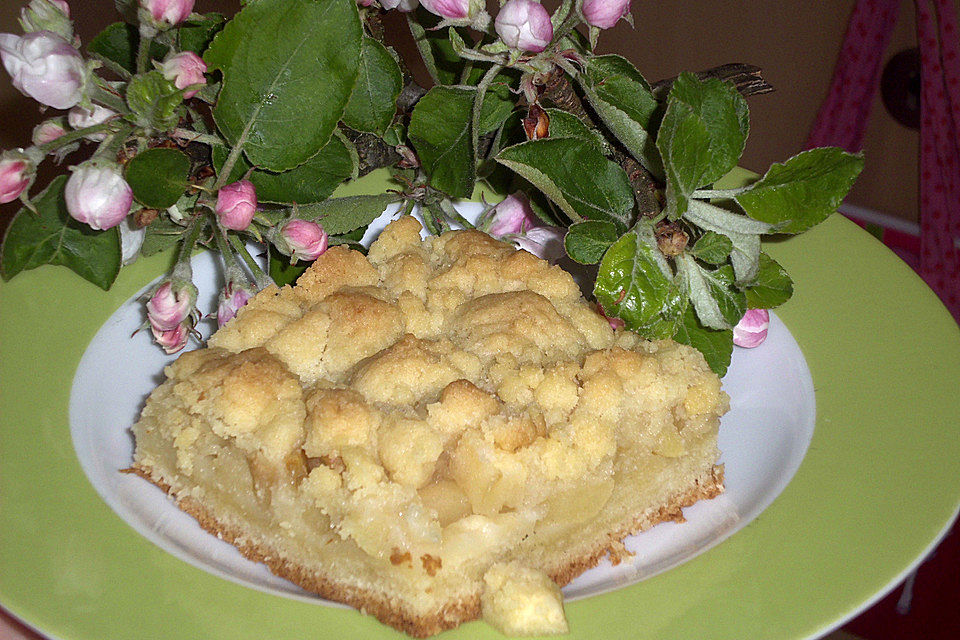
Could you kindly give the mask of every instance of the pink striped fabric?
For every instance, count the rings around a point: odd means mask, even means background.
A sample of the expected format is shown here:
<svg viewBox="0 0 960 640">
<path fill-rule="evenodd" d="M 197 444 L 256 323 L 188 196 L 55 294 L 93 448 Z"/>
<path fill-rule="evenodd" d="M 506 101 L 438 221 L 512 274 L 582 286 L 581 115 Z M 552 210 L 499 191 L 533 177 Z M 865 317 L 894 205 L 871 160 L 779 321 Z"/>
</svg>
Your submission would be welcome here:
<svg viewBox="0 0 960 640">
<path fill-rule="evenodd" d="M 960 41 L 958 35 L 956 9 L 952 0 L 916 0 L 918 42 L 921 55 L 920 210 L 921 239 L 919 273 L 960 321 Z M 877 90 L 885 51 L 898 16 L 900 0 L 860 0 L 853 9 L 828 94 L 820 108 L 806 146 L 838 146 L 854 152 L 861 150 L 872 103 Z"/>
</svg>

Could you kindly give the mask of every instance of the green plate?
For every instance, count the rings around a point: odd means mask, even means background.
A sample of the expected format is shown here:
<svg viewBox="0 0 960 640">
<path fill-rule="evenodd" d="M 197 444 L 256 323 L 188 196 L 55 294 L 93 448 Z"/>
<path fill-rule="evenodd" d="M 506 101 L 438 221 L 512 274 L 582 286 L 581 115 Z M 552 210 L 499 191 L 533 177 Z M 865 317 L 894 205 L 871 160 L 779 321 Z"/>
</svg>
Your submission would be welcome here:
<svg viewBox="0 0 960 640">
<path fill-rule="evenodd" d="M 960 330 L 936 297 L 910 269 L 877 240 L 847 220 L 836 216 L 804 235 L 765 246 L 797 282 L 795 298 L 777 311 L 803 350 L 816 387 L 817 423 L 809 451 L 794 479 L 766 511 L 734 536 L 685 564 L 633 586 L 566 604 L 573 638 L 797 638 L 817 636 L 844 621 L 894 586 L 942 537 L 960 507 L 960 440 L 957 436 L 960 396 Z M 117 517 L 88 483 L 74 452 L 68 425 L 68 399 L 75 369 L 90 339 L 116 308 L 164 270 L 168 256 L 158 256 L 124 269 L 112 290 L 105 293 L 58 266 L 29 271 L 0 286 L 0 604 L 45 634 L 64 640 L 205 638 L 211 640 L 403 637 L 398 633 L 355 611 L 312 604 L 260 592 L 214 576 L 160 550 Z M 483 623 L 469 623 L 443 635 L 450 638 L 495 638 L 501 636 Z M 747 179 L 740 172 L 730 182 Z"/>
</svg>

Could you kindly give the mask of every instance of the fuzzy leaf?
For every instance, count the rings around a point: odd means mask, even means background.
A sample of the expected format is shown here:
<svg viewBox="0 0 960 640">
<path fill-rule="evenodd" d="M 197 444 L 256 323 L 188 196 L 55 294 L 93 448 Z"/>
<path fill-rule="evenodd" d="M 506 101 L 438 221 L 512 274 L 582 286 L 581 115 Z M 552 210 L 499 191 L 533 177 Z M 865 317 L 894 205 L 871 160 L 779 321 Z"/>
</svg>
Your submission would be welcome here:
<svg viewBox="0 0 960 640">
<path fill-rule="evenodd" d="M 14 218 L 5 235 L 0 258 L 0 273 L 5 281 L 22 272 L 47 264 L 64 266 L 106 291 L 112 286 L 121 267 L 121 250 L 119 232 L 116 227 L 103 231 L 97 231 L 69 217 L 63 195 L 68 176 L 59 176 L 34 200 L 37 215 L 23 207 Z"/>
<path fill-rule="evenodd" d="M 691 256 L 685 254 L 677 257 L 677 268 L 698 318 L 705 327 L 713 329 L 732 329 L 744 314 L 747 308 L 745 294 L 734 287 L 734 275 L 732 267 L 727 265 L 714 270 L 707 270 L 700 266 Z"/>
<path fill-rule="evenodd" d="M 693 74 L 683 73 L 674 81 L 667 100 L 667 108 L 658 131 L 657 146 L 662 156 L 667 183 L 667 213 L 673 220 L 686 212 L 688 196 L 696 189 L 717 180 L 735 167 L 743 151 L 749 129 L 749 114 L 745 100 L 732 86 L 716 79 L 700 81 Z"/>
<path fill-rule="evenodd" d="M 353 0 L 259 0 L 245 6 L 214 39 L 205 56 L 209 69 L 223 72 L 223 85 L 213 113 L 217 126 L 231 145 L 243 144 L 244 152 L 254 166 L 277 172 L 288 170 L 308 160 L 327 144 L 335 127 L 341 119 L 358 77 L 362 32 L 356 4 Z"/>
<path fill-rule="evenodd" d="M 764 177 L 752 185 L 750 189 L 736 196 L 737 201 L 751 217 L 774 225 L 776 232 L 794 234 L 802 232 L 820 223 L 836 210 L 852 186 L 863 167 L 864 161 L 862 156 L 848 153 L 839 148 L 827 147 L 805 151 L 783 162 L 772 165 Z"/>
<path fill-rule="evenodd" d="M 191 161 L 184 153 L 175 149 L 156 148 L 143 151 L 136 156 L 125 166 L 125 179 L 132 189 L 135 197 L 142 204 L 153 209 L 165 209 L 177 203 L 187 187 Z"/>
<path fill-rule="evenodd" d="M 718 330 L 705 327 L 698 319 L 693 307 L 688 307 L 673 337 L 674 341 L 694 347 L 702 353 L 709 367 L 720 377 L 724 376 L 728 369 L 732 358 L 733 346 L 733 330 Z"/>
<path fill-rule="evenodd" d="M 159 131 L 166 130 L 176 126 L 180 118 L 179 109 L 183 100 L 183 91 L 178 89 L 158 71 L 152 71 L 135 77 L 128 83 L 126 91 L 126 101 L 132 112 L 127 118 L 138 126 Z"/>
<path fill-rule="evenodd" d="M 350 151 L 339 137 L 334 136 L 318 153 L 302 164 L 288 171 L 276 173 L 263 170 L 253 170 L 249 177 L 256 189 L 258 201 L 267 203 L 290 204 L 294 203 L 303 204 L 320 202 L 328 198 L 341 183 L 353 175 L 354 165 Z M 234 166 L 229 182 L 240 180 L 252 167 L 242 156 Z M 219 171 L 226 159 L 228 150 L 220 146 L 213 146 L 213 160 Z"/>
<path fill-rule="evenodd" d="M 478 125 L 478 135 L 484 135 L 501 127 L 513 112 L 515 105 L 511 92 L 509 78 L 506 74 L 501 73 L 496 75 L 485 93 Z"/>
<path fill-rule="evenodd" d="M 139 34 L 136 26 L 119 21 L 108 26 L 89 42 L 87 49 L 91 54 L 114 63 L 132 73 L 136 73 L 136 61 L 139 44 Z M 150 53 L 151 59 L 162 60 L 170 49 L 155 41 L 151 44 Z"/>
<path fill-rule="evenodd" d="M 703 229 L 722 234 L 731 240 L 730 260 L 739 286 L 749 283 L 756 277 L 761 244 L 759 234 L 768 233 L 771 227 L 765 223 L 754 220 L 746 216 L 732 212 L 698 199 L 691 199 L 687 210 L 683 217 Z"/>
<path fill-rule="evenodd" d="M 728 237 L 712 231 L 706 231 L 696 242 L 690 250 L 690 253 L 695 257 L 711 264 L 721 264 L 727 261 L 729 257 L 733 247 L 732 243 Z"/>
<path fill-rule="evenodd" d="M 377 195 L 365 195 L 333 198 L 314 204 L 298 208 L 298 214 L 302 219 L 315 220 L 320 223 L 329 235 L 342 235 L 367 225 L 382 214 L 385 209 L 389 204 L 399 201 L 399 196 L 390 192 Z"/>
<path fill-rule="evenodd" d="M 578 78 L 591 105 L 610 130 L 631 154 L 653 174 L 663 176 L 663 164 L 650 131 L 656 125 L 656 116 L 661 106 L 654 97 L 647 82 L 633 65 L 623 57 L 611 54 L 589 58 L 585 72 Z"/>
<path fill-rule="evenodd" d="M 172 248 L 180 242 L 185 229 L 163 217 L 159 217 L 146 227 L 143 243 L 140 250 L 140 255 L 144 257 L 148 257 Z"/>
<path fill-rule="evenodd" d="M 290 263 L 290 258 L 280 253 L 271 247 L 269 252 L 268 269 L 269 275 L 278 286 L 292 285 L 306 270 L 313 262 L 298 261 L 293 264 Z"/>
<path fill-rule="evenodd" d="M 766 253 L 761 253 L 759 260 L 759 270 L 754 284 L 745 291 L 748 308 L 774 308 L 789 300 L 793 292 L 793 282 L 784 269 Z"/>
<path fill-rule="evenodd" d="M 623 232 L 631 225 L 633 216 L 634 194 L 626 174 L 620 166 L 604 157 L 590 142 L 580 138 L 547 138 L 522 143 L 506 148 L 495 159 L 532 183 L 558 205 L 560 209 L 574 221 L 593 220 L 613 223 L 619 232 Z"/>
<path fill-rule="evenodd" d="M 385 47 L 374 39 L 364 36 L 363 41 L 358 79 L 343 116 L 343 122 L 354 130 L 382 135 L 392 122 L 396 111 L 396 101 L 402 88 L 403 80 L 401 71 L 395 59 Z"/>
<path fill-rule="evenodd" d="M 476 160 L 470 133 L 475 90 L 461 87 L 435 86 L 419 100 L 411 115 L 408 131 L 408 137 L 415 149 L 431 186 L 453 197 L 468 198 L 473 192 L 476 174 Z"/>
<path fill-rule="evenodd" d="M 655 339 L 669 337 L 675 329 L 677 310 L 682 308 L 682 298 L 668 271 L 668 267 L 657 249 L 652 230 L 647 226 L 639 226 L 626 233 L 609 248 L 601 260 L 594 291 L 595 297 L 608 315 L 622 318 L 628 327 L 646 337 Z"/>
<path fill-rule="evenodd" d="M 223 28 L 225 21 L 224 16 L 218 13 L 207 13 L 188 20 L 176 31 L 180 51 L 191 51 L 199 55 L 203 54 L 216 34 Z"/>
<path fill-rule="evenodd" d="M 549 129 L 551 138 L 575 137 L 587 141 L 601 153 L 606 155 L 607 149 L 607 144 L 600 132 L 589 127 L 578 118 L 568 112 L 559 109 L 549 108 L 545 110 L 550 120 Z"/>
<path fill-rule="evenodd" d="M 587 221 L 571 225 L 564 237 L 564 246 L 567 253 L 574 261 L 583 264 L 597 264 L 609 248 L 618 238 L 616 227 L 612 223 L 599 221 Z"/>
</svg>

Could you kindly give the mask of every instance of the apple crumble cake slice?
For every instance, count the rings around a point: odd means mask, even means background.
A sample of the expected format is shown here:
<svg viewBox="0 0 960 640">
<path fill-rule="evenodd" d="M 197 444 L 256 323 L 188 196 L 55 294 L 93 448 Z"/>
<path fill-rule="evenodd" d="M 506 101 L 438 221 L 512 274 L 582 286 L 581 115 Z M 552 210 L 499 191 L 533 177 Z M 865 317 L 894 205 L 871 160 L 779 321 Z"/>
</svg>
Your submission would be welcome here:
<svg viewBox="0 0 960 640">
<path fill-rule="evenodd" d="M 283 577 L 326 598 L 349 604 L 411 635 L 426 636 L 482 616 L 507 634 L 536 635 L 566 631 L 559 588 L 608 554 L 622 553 L 622 538 L 665 520 L 682 519 L 681 507 L 722 492 L 722 469 L 716 464 L 719 418 L 729 405 L 718 380 L 696 350 L 670 341 L 648 342 L 629 332 L 616 331 L 584 300 L 569 273 L 477 231 L 455 231 L 421 240 L 419 222 L 406 216 L 390 224 L 366 255 L 343 247 L 331 247 L 290 287 L 267 287 L 209 340 L 209 347 L 185 354 L 165 370 L 167 378 L 151 395 L 133 432 L 137 441 L 133 470 L 169 493 L 200 524 Z"/>
</svg>

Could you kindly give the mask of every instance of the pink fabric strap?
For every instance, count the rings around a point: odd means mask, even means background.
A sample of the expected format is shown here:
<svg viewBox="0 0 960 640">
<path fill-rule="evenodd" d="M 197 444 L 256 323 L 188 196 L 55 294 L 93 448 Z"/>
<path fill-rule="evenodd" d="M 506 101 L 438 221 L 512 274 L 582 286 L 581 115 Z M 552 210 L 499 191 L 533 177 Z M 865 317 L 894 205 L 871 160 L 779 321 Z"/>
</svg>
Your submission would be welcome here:
<svg viewBox="0 0 960 640">
<path fill-rule="evenodd" d="M 956 10 L 952 0 L 916 0 L 918 40 L 921 56 L 920 208 L 921 246 L 919 273 L 960 321 L 960 43 L 958 39 Z M 883 57 L 898 16 L 899 0 L 860 0 L 853 9 L 828 94 L 820 108 L 806 146 L 839 146 L 853 152 L 861 150 L 872 103 L 877 90 Z"/>
<path fill-rule="evenodd" d="M 920 207 L 921 242 L 920 274 L 941 298 L 956 318 L 960 320 L 960 185 L 960 66 L 956 11 L 952 0 L 917 0 L 917 17 L 918 39 L 921 56 Z"/>
<path fill-rule="evenodd" d="M 823 146 L 838 146 L 855 153 L 861 150 L 872 103 L 878 88 L 883 54 L 887 47 L 899 14 L 900 0 L 860 0 L 855 6 L 849 19 L 846 34 L 837 60 L 831 85 L 826 98 L 820 108 L 807 142 L 807 148 Z"/>
</svg>

